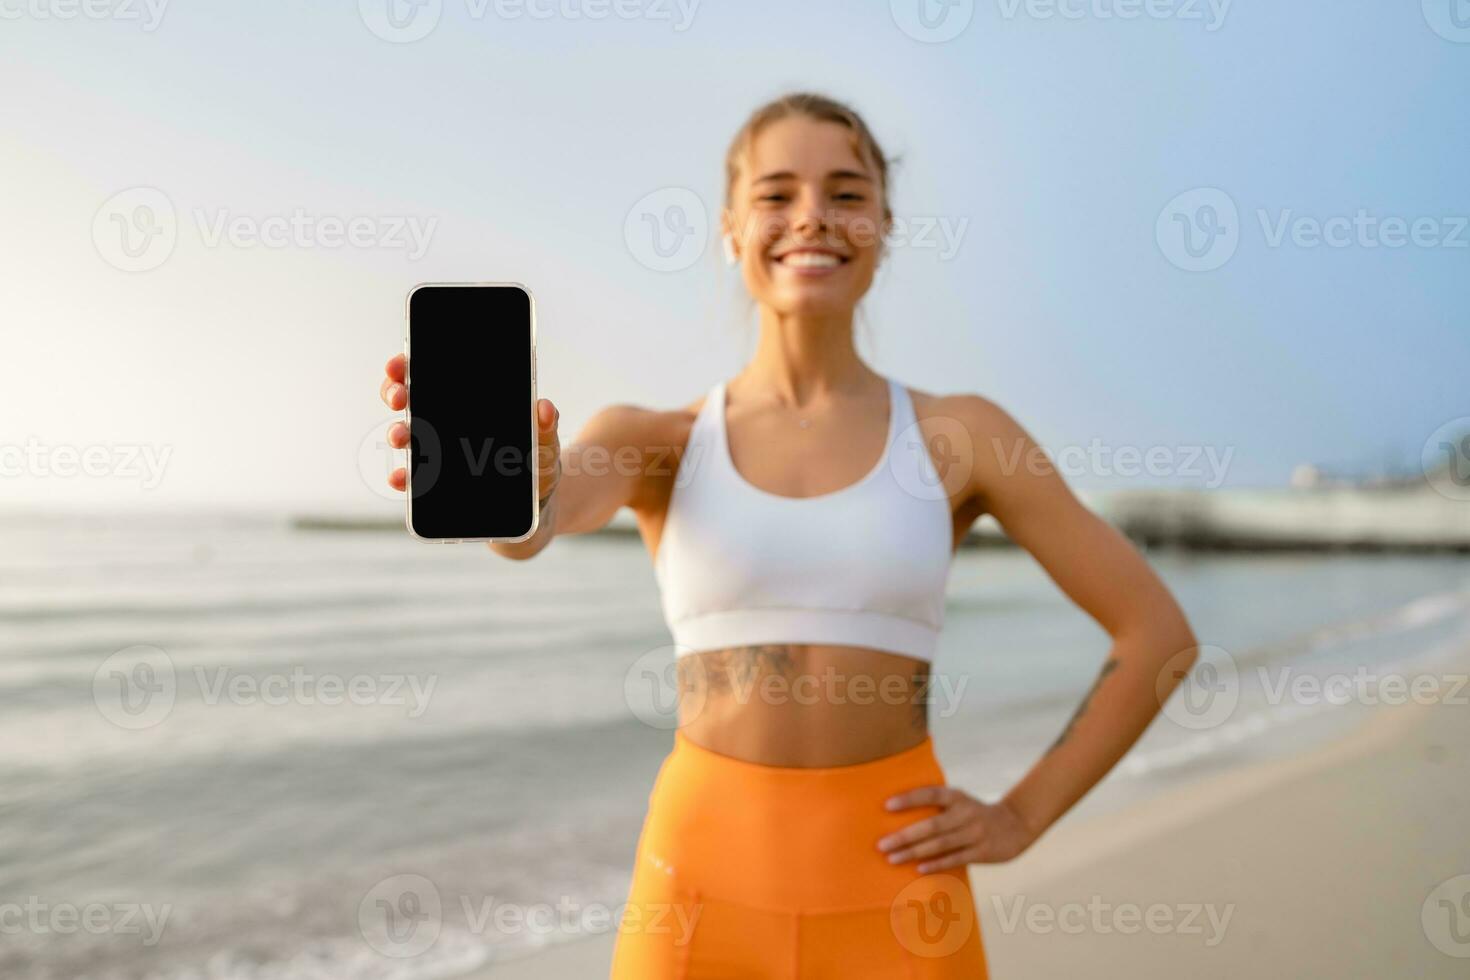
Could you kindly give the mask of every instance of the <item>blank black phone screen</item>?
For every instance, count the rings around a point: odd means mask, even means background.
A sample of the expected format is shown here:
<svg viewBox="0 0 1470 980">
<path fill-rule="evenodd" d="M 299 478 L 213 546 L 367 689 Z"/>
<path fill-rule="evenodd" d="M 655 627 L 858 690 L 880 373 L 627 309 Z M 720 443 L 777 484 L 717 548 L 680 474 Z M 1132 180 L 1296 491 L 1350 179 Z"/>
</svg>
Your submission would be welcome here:
<svg viewBox="0 0 1470 980">
<path fill-rule="evenodd" d="M 532 296 L 516 285 L 445 285 L 418 286 L 410 295 L 408 305 L 409 514 L 412 531 L 423 538 L 518 538 L 532 531 L 536 509 L 533 383 Z"/>
</svg>

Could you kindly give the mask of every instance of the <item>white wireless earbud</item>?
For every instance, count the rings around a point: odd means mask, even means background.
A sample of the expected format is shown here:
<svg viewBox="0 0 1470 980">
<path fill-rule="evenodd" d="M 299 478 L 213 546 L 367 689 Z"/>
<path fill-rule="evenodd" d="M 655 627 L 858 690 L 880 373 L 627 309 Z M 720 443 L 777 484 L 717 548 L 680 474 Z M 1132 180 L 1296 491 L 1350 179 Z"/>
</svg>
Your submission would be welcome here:
<svg viewBox="0 0 1470 980">
<path fill-rule="evenodd" d="M 735 248 L 733 234 L 727 233 L 723 237 L 723 247 L 725 259 L 728 265 L 733 265 L 737 264 L 739 260 Z"/>
</svg>

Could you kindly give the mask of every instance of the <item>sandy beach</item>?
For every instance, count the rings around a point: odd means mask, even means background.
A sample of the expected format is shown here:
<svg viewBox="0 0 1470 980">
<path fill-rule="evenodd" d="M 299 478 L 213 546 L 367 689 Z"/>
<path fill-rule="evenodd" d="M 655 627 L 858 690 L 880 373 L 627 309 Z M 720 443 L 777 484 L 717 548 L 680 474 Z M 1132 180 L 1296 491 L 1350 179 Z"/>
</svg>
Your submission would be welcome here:
<svg viewBox="0 0 1470 980">
<path fill-rule="evenodd" d="M 993 977 L 1216 978 L 1251 976 L 1306 978 L 1465 977 L 1470 971 L 1470 879 L 1440 887 L 1460 874 L 1470 876 L 1470 751 L 1470 710 L 1463 702 L 1470 690 L 1461 690 L 1451 703 L 1384 705 L 1366 711 L 1364 723 L 1326 747 L 1229 770 L 1118 810 L 1060 824 L 1022 858 L 1008 865 L 971 867 Z M 614 937 L 609 934 L 562 945 L 527 958 L 490 965 L 474 975 L 474 980 L 539 980 L 606 977 Z M 1442 667 L 1441 676 L 1470 667 L 1470 649 Z"/>
</svg>

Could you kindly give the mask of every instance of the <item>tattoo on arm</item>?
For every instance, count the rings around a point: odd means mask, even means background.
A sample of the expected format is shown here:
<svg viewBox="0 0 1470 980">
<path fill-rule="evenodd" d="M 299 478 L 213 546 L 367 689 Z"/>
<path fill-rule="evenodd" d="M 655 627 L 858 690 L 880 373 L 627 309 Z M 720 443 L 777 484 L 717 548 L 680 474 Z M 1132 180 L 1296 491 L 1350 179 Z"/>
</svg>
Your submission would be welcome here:
<svg viewBox="0 0 1470 980">
<path fill-rule="evenodd" d="M 1097 691 L 1107 676 L 1119 665 L 1116 657 L 1110 657 L 1101 669 L 1099 674 L 1071 717 L 1063 731 L 1047 750 L 1048 754 L 1056 750 L 1071 734 L 1079 720 L 1087 709 Z"/>
</svg>

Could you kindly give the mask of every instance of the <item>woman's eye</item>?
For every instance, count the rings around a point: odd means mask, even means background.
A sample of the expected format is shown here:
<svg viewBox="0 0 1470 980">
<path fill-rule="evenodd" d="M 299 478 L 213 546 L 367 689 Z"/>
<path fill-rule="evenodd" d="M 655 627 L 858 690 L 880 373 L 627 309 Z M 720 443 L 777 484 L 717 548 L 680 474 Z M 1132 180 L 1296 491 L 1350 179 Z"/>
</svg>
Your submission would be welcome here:
<svg viewBox="0 0 1470 980">
<path fill-rule="evenodd" d="M 786 200 L 786 196 L 779 194 L 771 194 L 759 197 L 758 200 L 764 202 L 778 202 Z"/>
<path fill-rule="evenodd" d="M 835 195 L 836 199 L 845 201 L 860 202 L 865 199 L 861 194 L 853 192 L 845 192 Z"/>
</svg>

